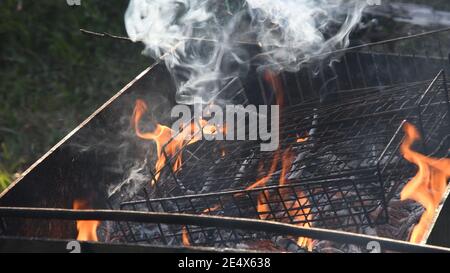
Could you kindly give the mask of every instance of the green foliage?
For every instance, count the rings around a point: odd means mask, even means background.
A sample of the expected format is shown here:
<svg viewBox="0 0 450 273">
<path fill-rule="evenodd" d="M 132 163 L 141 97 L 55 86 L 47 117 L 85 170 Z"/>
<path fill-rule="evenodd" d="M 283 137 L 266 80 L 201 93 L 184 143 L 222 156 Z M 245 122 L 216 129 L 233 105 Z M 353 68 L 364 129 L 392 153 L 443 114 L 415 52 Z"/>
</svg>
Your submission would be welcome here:
<svg viewBox="0 0 450 273">
<path fill-rule="evenodd" d="M 67 133 L 147 66 L 150 60 L 140 54 L 143 46 L 122 41 L 86 36 L 78 30 L 84 28 L 96 31 L 125 35 L 123 16 L 129 0 L 113 1 L 83 0 L 81 6 L 68 6 L 66 1 L 42 0 L 2 0 L 0 6 L 0 101 L 0 189 L 11 180 L 12 174 L 23 169 L 46 151 Z"/>
<path fill-rule="evenodd" d="M 8 186 L 11 181 L 11 179 L 7 173 L 0 170 L 0 192 L 4 190 Z"/>
<path fill-rule="evenodd" d="M 6 188 L 12 180 L 12 176 L 11 173 L 21 167 L 21 166 L 24 162 L 21 160 L 15 159 L 13 154 L 9 151 L 5 143 L 1 143 L 0 146 L 0 152 L 3 158 L 3 159 L 0 163 L 0 192 Z"/>
</svg>

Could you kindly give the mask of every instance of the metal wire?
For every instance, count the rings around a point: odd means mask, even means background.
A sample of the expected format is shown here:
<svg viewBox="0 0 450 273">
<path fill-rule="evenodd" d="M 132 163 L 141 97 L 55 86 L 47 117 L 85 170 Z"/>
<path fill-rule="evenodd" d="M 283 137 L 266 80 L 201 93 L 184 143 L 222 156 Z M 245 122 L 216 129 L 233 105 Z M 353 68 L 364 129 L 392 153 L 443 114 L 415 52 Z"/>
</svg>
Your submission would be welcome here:
<svg viewBox="0 0 450 273">
<path fill-rule="evenodd" d="M 161 193 L 179 196 L 160 198 L 151 194 L 144 198 L 122 203 L 119 209 L 128 210 L 202 214 L 262 219 L 307 226 L 323 227 L 328 229 L 371 226 L 385 223 L 387 219 L 387 203 L 395 193 L 401 183 L 405 183 L 413 174 L 413 168 L 399 155 L 399 148 L 403 138 L 401 127 L 406 119 L 416 124 L 423 123 L 424 144 L 434 147 L 441 141 L 450 117 L 445 100 L 446 84 L 443 70 L 431 81 L 423 82 L 355 93 L 347 92 L 341 95 L 350 97 L 346 102 L 323 105 L 314 105 L 313 109 L 300 105 L 288 108 L 284 114 L 290 122 L 281 126 L 282 149 L 289 149 L 297 155 L 289 171 L 285 174 L 289 179 L 286 185 L 280 186 L 281 163 L 265 186 L 247 190 L 249 186 L 258 179 L 258 166 L 270 164 L 275 154 L 259 152 L 257 143 L 250 142 L 225 144 L 214 142 L 202 142 L 190 150 L 191 157 L 186 159 L 181 168 L 174 173 L 170 167 L 164 170 L 169 173 L 157 185 Z M 219 230 L 190 227 L 188 234 L 198 244 L 226 245 L 254 239 L 231 232 L 223 233 Z M 153 238 L 139 237 L 137 241 L 156 241 L 162 236 L 176 238 L 181 242 L 182 231 L 162 228 L 158 235 L 152 230 Z M 296 143 L 297 135 L 306 132 L 311 132 L 306 141 Z M 224 156 L 220 155 L 220 150 L 223 146 L 229 152 Z M 177 177 L 177 183 L 170 182 L 170 177 Z M 316 116 L 317 123 L 313 123 L 312 115 Z M 176 187 L 181 182 L 183 189 Z M 155 193 L 150 187 L 147 192 Z M 133 230 L 143 230 L 136 226 Z"/>
<path fill-rule="evenodd" d="M 384 250 L 404 252 L 418 252 L 423 253 L 450 252 L 448 248 L 415 244 L 383 238 L 371 236 L 354 234 L 345 232 L 303 227 L 269 221 L 223 217 L 206 216 L 170 213 L 159 213 L 128 211 L 100 210 L 78 210 L 47 208 L 0 207 L 0 217 L 47 219 L 70 220 L 74 221 L 83 220 L 118 221 L 125 221 L 157 224 L 158 223 L 170 225 L 199 225 L 211 227 L 240 230 L 255 231 L 266 233 L 274 233 L 296 237 L 303 236 L 318 239 L 361 245 L 365 246 L 372 241 L 377 241 Z"/>
<path fill-rule="evenodd" d="M 403 138 L 401 127 L 406 119 L 418 126 L 424 136 L 423 153 L 442 144 L 443 134 L 448 130 L 450 115 L 447 84 L 444 70 L 437 73 L 447 61 L 443 53 L 441 40 L 446 39 L 449 29 L 360 46 L 336 53 L 327 59 L 340 58 L 341 62 L 331 69 L 324 66 L 307 66 L 298 73 L 280 73 L 279 77 L 289 103 L 282 112 L 283 121 L 280 128 L 280 151 L 290 150 L 295 156 L 291 168 L 285 173 L 286 185 L 280 185 L 282 164 L 281 160 L 272 174 L 267 171 L 276 154 L 260 152 L 258 141 L 232 142 L 214 142 L 200 141 L 184 147 L 171 158 L 167 157 L 167 163 L 160 173 L 160 179 L 154 188 L 146 186 L 143 192 L 120 204 L 119 209 L 128 210 L 201 214 L 262 219 L 307 226 L 358 230 L 362 227 L 384 224 L 389 217 L 387 209 L 388 202 L 396 193 L 400 185 L 408 180 L 415 170 L 399 155 L 399 148 Z M 185 227 L 185 231 L 161 225 L 156 229 L 134 223 L 124 234 L 133 241 L 142 242 L 168 241 L 181 244 L 184 231 L 193 244 L 221 246 L 261 238 L 268 238 L 268 234 L 241 234 L 237 232 L 201 227 Z M 256 74 L 261 95 L 267 105 L 273 103 L 274 87 L 264 81 L 262 75 Z M 438 44 L 438 49 L 432 55 L 423 50 L 428 43 Z M 183 157 L 182 167 L 174 172 L 172 166 L 178 155 Z M 264 185 L 248 190 L 259 178 L 270 176 Z M 333 99 L 322 99 L 320 92 L 331 94 Z"/>
</svg>

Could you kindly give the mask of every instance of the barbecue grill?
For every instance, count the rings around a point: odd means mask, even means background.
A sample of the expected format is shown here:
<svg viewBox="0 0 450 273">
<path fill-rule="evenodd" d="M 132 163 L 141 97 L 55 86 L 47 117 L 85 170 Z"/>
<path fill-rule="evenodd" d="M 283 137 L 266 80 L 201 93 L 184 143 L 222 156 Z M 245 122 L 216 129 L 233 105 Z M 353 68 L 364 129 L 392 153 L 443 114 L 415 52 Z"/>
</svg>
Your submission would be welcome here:
<svg viewBox="0 0 450 273">
<path fill-rule="evenodd" d="M 18 236 L 22 238 L 71 239 L 76 233 L 74 220 L 104 220 L 99 230 L 100 235 L 106 243 L 155 245 L 193 250 L 208 246 L 210 251 L 224 248 L 270 251 L 303 251 L 296 242 L 299 237 L 363 246 L 372 240 L 378 240 L 388 249 L 399 251 L 441 251 L 446 250 L 360 235 L 388 222 L 389 216 L 389 203 L 414 173 L 414 167 L 403 159 L 399 151 L 403 136 L 402 126 L 407 121 L 416 125 L 424 137 L 417 149 L 425 154 L 447 157 L 449 144 L 450 104 L 447 78 L 448 60 L 449 28 L 417 35 L 353 47 L 321 56 L 322 62 L 313 57 L 298 73 L 281 73 L 271 81 L 264 77 L 264 73 L 255 68 L 246 79 L 234 79 L 222 93 L 228 95 L 231 88 L 241 104 L 269 104 L 277 103 L 277 94 L 282 94 L 285 104 L 281 111 L 280 148 L 273 152 L 261 152 L 258 141 L 200 141 L 183 147 L 173 156 L 167 149 L 173 138 L 164 145 L 163 154 L 167 159 L 163 168 L 155 170 L 149 162 L 149 143 L 138 140 L 130 127 L 130 118 L 135 99 L 145 97 L 154 102 L 163 91 L 171 92 L 174 88 L 164 68 L 157 62 L 148 68 L 39 160 L 0 197 L 0 215 L 2 236 Z M 71 208 L 74 199 L 90 200 L 93 208 L 107 208 L 111 211 L 78 211 L 51 209 L 56 208 Z M 134 170 L 136 162 L 144 162 L 146 167 L 139 166 L 139 176 L 129 176 L 129 170 Z M 291 156 L 291 165 L 282 166 L 284 156 Z M 180 155 L 183 159 L 181 168 L 173 168 Z M 255 187 L 253 183 L 266 176 L 266 182 Z M 154 186 L 149 185 L 152 180 L 158 180 Z M 168 105 L 174 102 L 159 99 Z"/>
</svg>

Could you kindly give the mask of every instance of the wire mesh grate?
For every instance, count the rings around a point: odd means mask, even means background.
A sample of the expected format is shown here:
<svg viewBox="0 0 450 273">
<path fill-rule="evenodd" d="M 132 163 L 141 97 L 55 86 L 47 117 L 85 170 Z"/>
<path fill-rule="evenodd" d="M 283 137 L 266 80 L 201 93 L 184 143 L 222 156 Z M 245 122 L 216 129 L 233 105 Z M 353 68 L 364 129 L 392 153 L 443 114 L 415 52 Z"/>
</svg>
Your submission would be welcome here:
<svg viewBox="0 0 450 273">
<path fill-rule="evenodd" d="M 145 195 L 135 196 L 133 200 L 121 204 L 120 209 L 218 215 L 252 218 L 333 229 L 353 229 L 385 223 L 387 219 L 387 203 L 401 183 L 405 183 L 414 172 L 413 168 L 402 159 L 399 149 L 403 136 L 401 127 L 405 119 L 417 125 L 424 134 L 423 149 L 449 147 L 442 142 L 449 127 L 448 91 L 444 72 L 440 72 L 435 80 L 381 88 L 375 88 L 361 92 L 341 94 L 349 97 L 344 103 L 338 102 L 326 104 L 302 104 L 286 108 L 282 115 L 289 122 L 281 125 L 281 147 L 274 153 L 261 152 L 257 142 L 199 142 L 193 147 L 187 145 L 182 153 L 188 153 L 182 167 L 173 172 L 170 159 L 160 180 L 154 188 L 147 186 L 144 191 Z M 241 237 L 235 232 L 221 234 L 219 230 L 195 228 L 170 230 L 160 227 L 142 237 L 143 229 L 133 226 L 131 233 L 139 231 L 141 240 L 154 242 L 168 236 L 183 242 L 183 236 L 188 236 L 194 244 L 222 246 L 254 239 Z M 288 152 L 291 156 L 289 167 L 283 166 Z M 223 148 L 228 152 L 223 156 L 220 152 Z M 269 171 L 276 160 L 275 168 Z M 256 183 L 265 178 L 265 183 Z M 173 197 L 157 198 L 169 195 Z"/>
</svg>

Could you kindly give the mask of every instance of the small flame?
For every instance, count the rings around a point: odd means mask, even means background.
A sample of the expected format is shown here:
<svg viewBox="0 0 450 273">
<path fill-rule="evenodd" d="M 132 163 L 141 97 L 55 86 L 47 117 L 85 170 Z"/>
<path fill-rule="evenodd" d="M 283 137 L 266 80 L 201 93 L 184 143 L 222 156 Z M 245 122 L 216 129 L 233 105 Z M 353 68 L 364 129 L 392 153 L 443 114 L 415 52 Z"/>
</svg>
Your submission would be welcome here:
<svg viewBox="0 0 450 273">
<path fill-rule="evenodd" d="M 406 135 L 401 147 L 401 152 L 405 159 L 418 167 L 418 173 L 406 184 L 401 193 L 401 201 L 411 199 L 421 204 L 425 210 L 419 222 L 412 231 L 410 241 L 414 243 L 422 243 L 425 238 L 426 233 L 432 222 L 436 211 L 445 193 L 447 182 L 450 176 L 450 159 L 439 159 L 426 156 L 412 150 L 413 143 L 421 139 L 420 133 L 412 124 L 406 123 L 404 129 Z"/>
<path fill-rule="evenodd" d="M 261 220 L 266 220 L 269 216 L 270 209 L 269 204 L 269 198 L 270 194 L 269 191 L 265 190 L 258 196 L 257 205 L 257 211 L 259 216 Z"/>
<path fill-rule="evenodd" d="M 270 168 L 267 175 L 262 178 L 258 180 L 254 183 L 245 189 L 246 191 L 261 187 L 264 187 L 271 177 L 276 170 L 277 164 L 278 166 L 280 156 L 279 151 L 276 151 L 272 160 Z"/>
<path fill-rule="evenodd" d="M 270 208 L 269 205 L 269 198 L 270 194 L 269 191 L 265 190 L 258 196 L 257 205 L 257 211 L 259 215 L 260 219 L 265 220 L 269 215 Z M 278 163 L 278 159 L 279 157 L 278 152 L 277 152 L 274 157 L 269 171 L 267 175 L 257 181 L 246 189 L 247 190 L 256 189 L 254 188 L 264 187 L 271 177 L 276 170 L 276 167 Z"/>
<path fill-rule="evenodd" d="M 284 205 L 287 209 L 290 217 L 294 218 L 294 222 L 298 222 L 302 227 L 309 227 L 308 221 L 312 220 L 313 215 L 309 212 L 311 211 L 308 198 L 303 192 L 299 191 L 296 194 L 296 200 L 283 201 Z M 281 155 L 281 161 L 282 167 L 279 180 L 279 186 L 285 186 L 288 182 L 286 178 L 288 173 L 292 166 L 294 159 L 294 155 L 290 149 L 288 149 Z M 270 192 L 265 189 L 258 197 L 257 209 L 260 219 L 265 220 L 269 218 L 271 210 L 269 206 Z M 268 175 L 262 178 L 247 188 L 247 190 L 265 186 L 275 171 L 280 159 L 280 153 L 278 150 L 274 156 Z M 306 248 L 310 251 L 312 251 L 314 246 L 312 238 L 298 237 L 297 243 L 301 248 Z M 289 189 L 281 189 L 280 192 L 284 199 L 289 193 Z"/>
<path fill-rule="evenodd" d="M 308 135 L 303 137 L 302 137 L 298 135 L 297 134 L 297 138 L 296 142 L 299 143 L 305 142 L 308 141 L 309 137 Z"/>
<path fill-rule="evenodd" d="M 312 220 L 312 216 L 309 201 L 306 195 L 301 191 L 296 191 L 296 200 L 288 201 L 283 201 L 284 205 L 288 210 L 289 215 L 294 218 L 294 222 L 298 222 L 300 226 L 305 227 L 309 227 L 309 223 L 301 223 L 304 222 L 308 222 Z M 283 186 L 287 184 L 286 176 L 288 172 L 291 168 L 294 158 L 292 153 L 288 150 L 283 157 L 283 165 L 279 183 L 280 186 Z M 298 237 L 297 243 L 301 248 L 306 248 L 310 251 L 312 251 L 314 246 L 312 239 L 303 237 Z M 284 197 L 290 193 L 286 189 L 282 189 L 280 194 Z"/>
<path fill-rule="evenodd" d="M 171 128 L 158 124 L 153 132 L 142 132 L 139 128 L 139 124 L 145 112 L 149 109 L 144 101 L 138 99 L 136 102 L 132 118 L 134 128 L 137 136 L 142 139 L 155 141 L 157 149 L 157 160 L 155 164 L 155 176 L 151 183 L 152 186 L 158 181 L 161 171 L 165 165 L 167 160 L 166 156 L 169 158 L 175 158 L 172 168 L 174 172 L 178 171 L 182 165 L 182 153 L 180 152 L 184 146 L 193 144 L 201 140 L 202 134 L 216 134 L 217 132 L 226 133 L 226 127 L 219 129 L 212 125 L 208 124 L 206 120 L 200 119 L 199 122 L 192 121 L 190 125 L 190 130 L 186 130 L 189 125 L 186 125 L 181 128 L 180 133 L 176 134 Z"/>
<path fill-rule="evenodd" d="M 98 226 L 100 225 L 100 221 L 90 220 L 81 220 L 77 221 L 77 228 L 78 232 L 77 239 L 79 241 L 98 241 L 97 230 Z M 90 207 L 87 201 L 83 200 L 74 200 L 73 205 L 73 209 L 76 210 L 85 210 L 90 208 Z"/>
<path fill-rule="evenodd" d="M 306 195 L 302 192 L 296 192 L 297 200 L 289 201 L 283 201 L 284 205 L 288 210 L 289 215 L 294 218 L 294 221 L 300 223 L 298 225 L 305 227 L 309 226 L 308 222 L 312 219 L 313 215 L 310 214 L 309 201 Z M 269 70 L 266 70 L 264 74 L 264 80 L 270 84 L 274 90 L 277 104 L 283 107 L 285 103 L 282 81 L 276 73 Z M 287 184 L 287 175 L 294 161 L 294 155 L 290 149 L 286 149 L 281 158 L 282 167 L 279 181 L 279 185 L 283 186 Z M 258 202 L 257 209 L 261 219 L 266 220 L 269 216 L 270 209 L 269 204 L 269 191 L 264 191 L 258 198 Z M 265 185 L 275 171 L 280 159 L 280 151 L 278 150 L 275 154 L 269 174 L 252 185 L 248 189 L 265 186 Z M 312 251 L 314 246 L 313 240 L 309 238 L 299 237 L 297 243 L 301 248 L 306 248 L 310 251 Z M 297 135 L 296 143 L 304 142 L 309 139 L 309 135 L 307 133 L 305 137 L 301 137 Z M 290 197 L 286 197 L 289 193 L 287 189 L 281 189 L 280 192 L 284 200 Z"/>
<path fill-rule="evenodd" d="M 259 195 L 258 199 L 257 210 L 260 216 L 260 218 L 264 220 L 268 218 L 269 216 L 268 212 L 270 212 L 269 201 L 270 196 L 270 192 L 266 190 Z M 290 169 L 293 161 L 293 157 L 292 153 L 287 149 L 283 154 L 281 158 L 282 169 L 279 180 L 279 185 L 281 186 L 286 184 L 286 174 Z M 268 175 L 260 180 L 259 181 L 260 184 L 262 179 L 268 179 L 272 176 L 275 171 L 275 169 L 279 162 L 279 152 L 277 151 L 272 162 L 272 165 Z M 263 180 L 264 184 L 258 186 L 264 186 L 268 182 Z"/>
<path fill-rule="evenodd" d="M 206 214 L 212 212 L 214 212 L 220 209 L 221 206 L 218 204 L 212 207 L 208 208 L 207 208 L 203 210 L 202 214 Z"/>
<path fill-rule="evenodd" d="M 191 243 L 189 237 L 189 233 L 186 226 L 183 226 L 182 231 L 182 242 L 184 246 L 191 246 Z M 220 208 L 220 205 L 215 205 L 215 206 L 208 208 L 204 210 L 203 209 L 202 215 L 208 214 L 208 213 L 216 211 Z"/>
<path fill-rule="evenodd" d="M 137 100 L 135 106 L 133 117 L 133 123 L 135 130 L 137 136 L 143 139 L 148 140 L 153 140 L 156 144 L 158 157 L 156 162 L 155 169 L 155 176 L 151 183 L 153 186 L 159 178 L 160 172 L 166 163 L 166 155 L 169 157 L 174 156 L 178 150 L 182 147 L 183 143 L 178 141 L 173 141 L 167 146 L 165 150 L 166 154 L 163 153 L 163 148 L 165 144 L 171 140 L 173 132 L 170 128 L 159 124 L 156 125 L 156 129 L 152 132 L 142 132 L 139 128 L 139 123 L 142 118 L 144 113 L 147 112 L 148 108 L 145 102 L 141 100 Z M 176 159 L 173 166 L 173 170 L 177 171 L 181 165 L 181 154 Z"/>
<path fill-rule="evenodd" d="M 307 223 L 297 224 L 303 227 L 308 227 L 310 226 L 309 222 L 311 221 L 313 216 L 310 212 L 311 212 L 309 201 L 305 194 L 302 191 L 297 192 L 298 199 L 292 203 L 293 202 L 288 202 L 292 204 L 287 204 L 288 207 L 291 207 L 290 212 L 291 217 L 295 217 L 294 220 L 296 222 L 305 222 Z M 309 251 L 313 251 L 314 244 L 313 239 L 304 237 L 299 237 L 297 241 L 298 245 L 303 248 L 307 248 Z"/>
<path fill-rule="evenodd" d="M 182 242 L 184 246 L 190 246 L 191 244 L 189 238 L 188 232 L 186 226 L 184 226 L 182 230 Z"/>
</svg>

